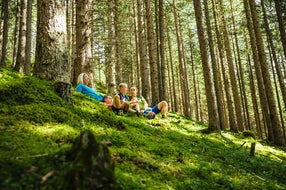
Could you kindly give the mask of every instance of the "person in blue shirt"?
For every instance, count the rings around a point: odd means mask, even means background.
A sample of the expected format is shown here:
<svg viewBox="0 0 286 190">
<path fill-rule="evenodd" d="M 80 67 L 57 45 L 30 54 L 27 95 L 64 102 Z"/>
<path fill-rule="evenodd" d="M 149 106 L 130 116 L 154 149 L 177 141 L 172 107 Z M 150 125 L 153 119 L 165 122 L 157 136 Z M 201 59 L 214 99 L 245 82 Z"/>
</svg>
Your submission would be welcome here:
<svg viewBox="0 0 286 190">
<path fill-rule="evenodd" d="M 168 104 L 166 101 L 162 101 L 157 104 L 151 108 L 148 107 L 148 104 L 144 97 L 140 95 L 137 95 L 137 89 L 135 86 L 131 86 L 129 90 L 130 99 L 131 99 L 130 103 L 131 107 L 135 109 L 136 110 L 140 110 L 143 114 L 143 115 L 149 119 L 154 119 L 157 114 L 161 113 L 162 117 L 162 118 L 166 118 L 166 115 L 168 111 Z"/>
<path fill-rule="evenodd" d="M 85 73 L 81 73 L 78 77 L 77 83 L 78 83 L 76 87 L 76 91 L 81 93 L 98 101 L 102 102 L 104 97 L 104 96 L 96 92 L 95 89 L 87 85 L 91 84 L 89 76 Z"/>
</svg>

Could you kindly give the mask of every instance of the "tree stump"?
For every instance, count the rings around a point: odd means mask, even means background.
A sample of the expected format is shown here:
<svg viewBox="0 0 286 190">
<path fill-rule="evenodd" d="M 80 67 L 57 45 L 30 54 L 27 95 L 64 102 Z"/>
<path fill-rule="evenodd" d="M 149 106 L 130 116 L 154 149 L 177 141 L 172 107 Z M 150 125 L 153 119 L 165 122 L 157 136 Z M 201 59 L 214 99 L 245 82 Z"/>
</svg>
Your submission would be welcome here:
<svg viewBox="0 0 286 190">
<path fill-rule="evenodd" d="M 115 190 L 119 189 L 116 182 L 114 174 L 114 164 L 112 160 L 107 146 L 101 143 L 96 142 L 95 137 L 92 132 L 87 130 L 81 133 L 80 137 L 75 140 L 69 159 L 73 161 L 73 167 L 67 173 L 65 179 L 65 189 L 82 189 L 105 190 Z"/>
<path fill-rule="evenodd" d="M 72 102 L 72 93 L 71 89 L 72 85 L 71 84 L 67 82 L 58 81 L 53 84 L 55 92 L 56 92 L 56 94 L 66 101 L 69 104 L 73 103 Z"/>
</svg>

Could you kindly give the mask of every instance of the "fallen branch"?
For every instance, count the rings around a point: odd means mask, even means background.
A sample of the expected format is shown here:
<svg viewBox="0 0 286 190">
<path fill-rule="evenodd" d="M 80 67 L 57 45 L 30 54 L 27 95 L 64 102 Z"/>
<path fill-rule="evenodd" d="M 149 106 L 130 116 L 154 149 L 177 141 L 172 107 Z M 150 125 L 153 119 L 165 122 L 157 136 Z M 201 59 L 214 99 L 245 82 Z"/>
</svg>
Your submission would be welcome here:
<svg viewBox="0 0 286 190">
<path fill-rule="evenodd" d="M 49 172 L 47 174 L 41 178 L 41 182 L 39 183 L 43 184 L 52 176 L 54 175 L 55 171 L 54 170 Z"/>
<path fill-rule="evenodd" d="M 44 153 L 46 154 L 41 154 L 28 156 L 19 157 L 21 156 L 16 157 L 16 161 L 17 160 L 24 158 L 32 158 L 41 157 L 48 156 L 48 153 Z"/>
<path fill-rule="evenodd" d="M 247 141 L 243 142 L 243 144 L 238 148 L 236 149 L 239 149 L 244 146 L 244 145 L 246 142 Z"/>
</svg>

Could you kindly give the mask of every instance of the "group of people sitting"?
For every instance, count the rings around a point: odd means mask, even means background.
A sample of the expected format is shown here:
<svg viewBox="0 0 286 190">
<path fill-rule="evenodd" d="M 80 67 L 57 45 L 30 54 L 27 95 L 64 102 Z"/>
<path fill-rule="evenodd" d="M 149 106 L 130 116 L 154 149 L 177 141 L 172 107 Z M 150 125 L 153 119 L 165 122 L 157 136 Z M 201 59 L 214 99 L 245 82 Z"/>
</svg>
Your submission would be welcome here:
<svg viewBox="0 0 286 190">
<path fill-rule="evenodd" d="M 168 111 L 168 104 L 166 101 L 162 101 L 157 104 L 152 108 L 148 107 L 148 104 L 144 97 L 138 94 L 138 90 L 135 85 L 129 88 L 129 96 L 127 93 L 128 87 L 126 83 L 120 83 L 118 88 L 120 92 L 114 96 L 108 95 L 104 96 L 96 92 L 93 86 L 89 76 L 85 73 L 81 73 L 78 77 L 76 91 L 86 95 L 98 101 L 103 102 L 103 105 L 107 106 L 111 110 L 118 114 L 121 109 L 124 113 L 128 113 L 127 112 L 136 114 L 138 116 L 142 115 L 149 119 L 155 118 L 157 114 L 161 113 L 162 118 L 166 118 L 166 115 Z"/>
</svg>

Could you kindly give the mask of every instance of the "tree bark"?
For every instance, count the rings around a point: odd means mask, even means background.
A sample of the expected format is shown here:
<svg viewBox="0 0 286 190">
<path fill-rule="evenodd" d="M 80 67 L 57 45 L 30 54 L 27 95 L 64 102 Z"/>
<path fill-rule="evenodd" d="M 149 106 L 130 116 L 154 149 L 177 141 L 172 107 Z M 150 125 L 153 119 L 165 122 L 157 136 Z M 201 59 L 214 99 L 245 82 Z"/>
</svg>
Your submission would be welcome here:
<svg viewBox="0 0 286 190">
<path fill-rule="evenodd" d="M 261 68 L 263 75 L 264 83 L 266 90 L 267 101 L 269 108 L 270 115 L 273 133 L 273 139 L 275 144 L 279 146 L 282 145 L 286 145 L 285 140 L 283 136 L 281 125 L 278 114 L 272 86 L 270 78 L 269 68 L 268 67 L 265 52 L 263 41 L 260 29 L 260 26 L 257 14 L 255 0 L 249 0 L 250 9 L 252 14 L 252 18 L 253 22 L 257 47 Z"/>
<path fill-rule="evenodd" d="M 279 27 L 280 36 L 282 44 L 284 55 L 284 62 L 286 59 L 286 34 L 284 26 L 285 26 L 285 25 L 282 12 L 281 5 L 281 4 L 279 0 L 274 0 L 276 12 L 278 21 Z M 284 15 L 285 17 L 285 12 Z"/>
<path fill-rule="evenodd" d="M 227 71 L 225 67 L 225 58 L 223 48 L 223 41 L 222 34 L 219 27 L 218 22 L 216 4 L 214 0 L 212 0 L 213 17 L 214 17 L 216 35 L 218 46 L 218 54 L 219 54 L 221 70 L 224 84 L 224 89 L 227 103 L 228 119 L 228 125 L 226 122 L 226 129 L 229 124 L 230 129 L 236 132 L 237 132 L 237 128 L 236 119 L 234 112 L 233 104 L 231 96 L 230 91 L 229 79 Z M 223 93 L 222 96 L 223 98 Z"/>
<path fill-rule="evenodd" d="M 65 8 L 64 1 L 51 0 L 51 1 L 42 0 L 38 0 L 37 4 L 38 6 L 37 38 L 36 51 L 36 57 L 34 71 L 36 76 L 43 79 L 52 80 L 58 80 L 66 82 L 70 82 L 70 66 L 68 63 L 68 50 L 66 40 L 66 29 Z"/>
<path fill-rule="evenodd" d="M 7 49 L 8 35 L 9 25 L 8 27 L 9 19 L 9 0 L 4 0 L 2 1 L 2 5 L 3 23 L 3 27 L 2 42 L 1 61 L 0 66 L 4 68 L 5 66 L 6 68 L 6 59 Z M 1 27 L 0 29 L 1 31 Z"/>
<path fill-rule="evenodd" d="M 152 15 L 151 2 L 150 0 L 145 0 L 146 13 L 147 29 L 148 45 L 149 55 L 149 59 L 151 79 L 151 93 L 152 91 L 151 105 L 154 105 L 159 102 L 159 81 L 158 77 L 157 62 L 156 64 L 157 59 L 157 55 L 158 53 L 156 45 L 156 40 L 154 32 L 154 28 Z"/>
<path fill-rule="evenodd" d="M 172 46 L 170 36 L 169 28 L 167 28 L 167 37 L 169 53 L 170 61 L 170 65 L 172 80 L 172 92 L 173 102 L 173 106 L 172 106 L 175 112 L 178 112 L 179 108 L 178 110 L 178 103 L 176 91 L 176 86 L 175 82 L 176 83 L 175 79 L 174 68 L 175 67 L 173 61 L 172 50 Z"/>
<path fill-rule="evenodd" d="M 19 36 L 18 49 L 17 51 L 16 64 L 14 68 L 14 70 L 19 72 L 22 73 L 24 72 L 25 58 L 26 41 L 26 37 L 27 17 L 27 0 L 22 0 L 21 2 L 20 17 Z"/>
<path fill-rule="evenodd" d="M 138 28 L 139 46 L 140 66 L 141 75 L 142 87 L 142 96 L 147 100 L 145 101 L 150 102 L 150 96 L 149 71 L 147 59 L 146 48 L 146 37 L 145 24 L 143 6 L 143 1 L 141 0 L 137 0 L 137 8 L 138 24 Z"/>
<path fill-rule="evenodd" d="M 284 104 L 284 108 L 286 108 L 286 87 L 284 82 L 284 78 L 282 73 L 280 63 L 279 65 L 278 61 L 274 44 L 272 38 L 271 30 L 270 29 L 269 24 L 266 13 L 265 7 L 264 0 L 261 0 L 261 5 L 263 14 L 263 18 L 266 32 L 267 37 L 269 42 L 270 48 L 272 55 L 273 60 L 275 64 L 275 70 L 277 74 L 278 79 L 281 91 Z"/>
<path fill-rule="evenodd" d="M 119 10 L 118 3 L 119 0 L 114 0 L 114 20 L 115 38 L 115 52 L 116 62 L 115 60 L 116 68 L 116 80 L 118 84 L 122 82 L 123 82 L 122 58 L 122 45 L 121 47 L 122 41 L 120 25 L 120 14 Z"/>
<path fill-rule="evenodd" d="M 114 94 L 116 91 L 116 87 L 115 89 L 116 83 L 116 75 L 115 71 L 116 67 L 116 45 L 115 22 L 115 12 L 114 6 L 115 6 L 113 1 L 109 1 L 108 4 L 108 13 L 109 11 L 108 18 L 108 38 L 107 57 L 107 64 L 105 68 L 106 78 L 106 82 L 108 90 L 108 91 L 110 94 Z"/>
<path fill-rule="evenodd" d="M 222 0 L 219 0 L 220 13 L 222 17 L 222 30 L 224 38 L 224 45 L 226 53 L 226 57 L 227 59 L 230 77 L 231 87 L 233 95 L 234 102 L 235 108 L 236 117 L 237 121 L 237 127 L 238 131 L 243 131 L 244 129 L 244 123 L 243 119 L 242 114 L 241 104 L 239 96 L 237 80 L 236 78 L 234 65 L 233 58 L 231 52 L 232 51 L 230 45 L 229 39 L 228 36 L 229 36 L 228 31 L 226 25 L 226 21 L 224 13 L 224 8 L 222 4 Z"/>
<path fill-rule="evenodd" d="M 161 72 L 160 71 L 161 83 L 161 87 L 160 100 L 166 100 L 166 76 L 165 72 L 166 68 L 165 63 L 165 32 L 164 15 L 164 5 L 163 0 L 159 0 L 159 10 L 158 8 L 159 14 L 159 34 L 160 38 L 159 42 L 160 48 L 159 54 L 160 52 L 160 68 L 159 68 Z"/>
<path fill-rule="evenodd" d="M 13 38 L 14 36 L 13 40 L 14 38 L 13 45 L 13 58 L 11 68 L 14 68 L 16 64 L 16 60 L 18 47 L 19 37 L 19 30 L 20 14 L 20 5 L 19 1 L 21 0 L 17 0 L 16 6 L 15 9 L 15 18 L 14 31 Z"/>
<path fill-rule="evenodd" d="M 197 1 L 193 1 L 195 12 L 195 16 L 196 20 L 197 30 L 199 41 L 200 50 L 201 56 L 201 62 L 202 60 L 204 78 L 206 95 L 207 99 L 208 113 L 208 130 L 211 131 L 217 130 L 219 129 L 218 122 L 218 116 L 215 103 L 215 100 L 211 78 L 211 67 L 208 60 L 207 45 L 204 32 L 203 21 L 202 15 L 201 2 L 200 0 L 195 0 Z"/>
<path fill-rule="evenodd" d="M 260 100 L 260 104 L 262 109 L 262 113 L 264 117 L 265 125 L 268 130 L 268 138 L 269 140 L 273 139 L 272 127 L 270 117 L 268 104 L 264 102 L 267 102 L 267 98 L 265 92 L 265 88 L 264 84 L 263 79 L 261 68 L 259 64 L 259 60 L 258 53 L 256 45 L 256 41 L 254 31 L 252 22 L 251 18 L 251 14 L 248 2 L 247 0 L 244 0 L 244 5 L 246 16 L 250 42 L 252 51 L 254 64 L 255 68 L 255 72 L 257 81 L 258 88 Z"/>
<path fill-rule="evenodd" d="M 90 42 L 91 36 L 91 22 L 92 0 L 77 0 L 76 3 L 76 57 L 74 65 L 74 78 L 73 83 L 76 84 L 77 77 L 80 73 L 85 72 L 92 71 L 94 70 L 94 66 L 92 58 L 91 45 L 91 40 Z"/>
<path fill-rule="evenodd" d="M 217 107 L 218 111 L 219 121 L 219 125 L 220 129 L 225 130 L 226 130 L 226 120 L 224 116 L 223 103 L 224 100 L 222 94 L 220 86 L 220 84 L 222 84 L 219 71 L 216 60 L 214 48 L 212 31 L 211 26 L 207 0 L 203 0 L 205 16 L 206 18 L 207 32 L 210 52 L 210 56 L 212 65 L 212 69 L 214 85 L 216 98 Z"/>
<path fill-rule="evenodd" d="M 31 54 L 32 36 L 32 6 L 33 0 L 27 0 L 27 18 L 26 35 L 26 41 L 25 58 L 24 73 L 27 74 L 29 74 L 31 71 Z"/>
</svg>

